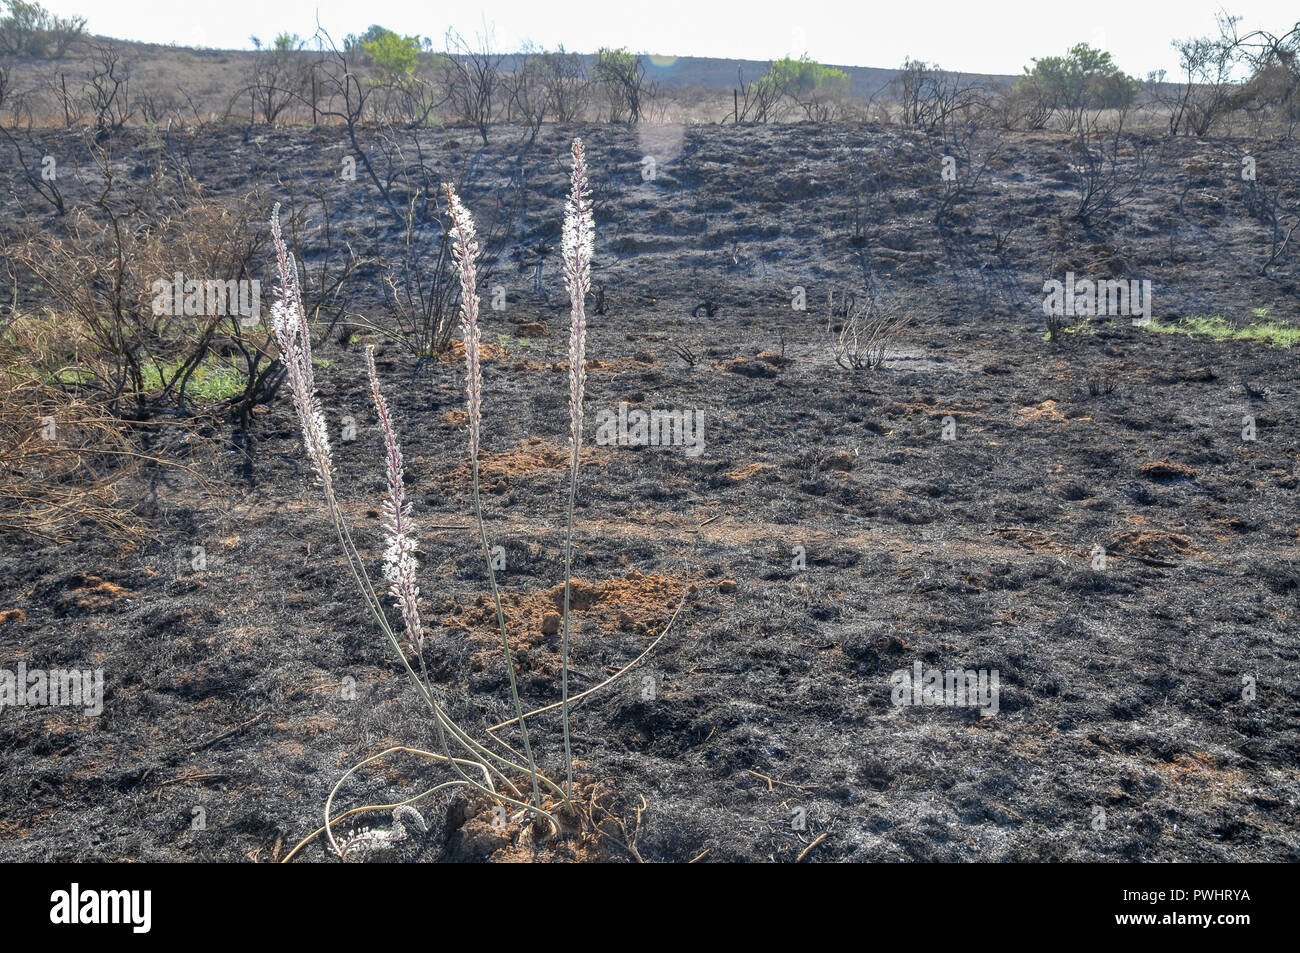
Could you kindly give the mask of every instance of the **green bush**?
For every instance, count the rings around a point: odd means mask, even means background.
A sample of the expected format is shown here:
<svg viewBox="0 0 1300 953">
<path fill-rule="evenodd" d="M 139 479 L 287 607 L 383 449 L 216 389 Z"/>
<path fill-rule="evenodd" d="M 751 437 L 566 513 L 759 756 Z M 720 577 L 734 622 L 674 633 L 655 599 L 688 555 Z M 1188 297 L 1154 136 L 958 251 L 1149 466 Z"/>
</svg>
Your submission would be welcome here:
<svg viewBox="0 0 1300 953">
<path fill-rule="evenodd" d="M 417 36 L 402 36 L 386 28 L 372 27 L 369 32 L 370 38 L 361 40 L 360 46 L 364 54 L 386 80 L 395 80 L 412 75 L 417 67 L 422 44 Z"/>
<path fill-rule="evenodd" d="M 648 98 L 653 97 L 653 89 L 646 86 L 644 65 L 640 56 L 623 48 L 616 49 L 602 48 L 595 55 L 592 74 L 595 82 L 605 90 L 610 107 L 610 121 L 626 121 L 635 125 L 641 118 Z"/>
<path fill-rule="evenodd" d="M 75 40 L 84 35 L 86 20 L 82 17 L 61 18 L 51 13 L 39 4 L 25 0 L 0 0 L 0 9 L 8 9 L 0 21 L 0 52 L 39 58 L 49 57 L 60 58 Z"/>
<path fill-rule="evenodd" d="M 1063 115 L 1070 130 L 1082 124 L 1084 112 L 1123 108 L 1131 105 L 1138 92 L 1138 85 L 1114 64 L 1110 54 L 1082 43 L 1076 45 L 1064 56 L 1036 58 L 1032 69 L 1027 67 L 1015 89 L 1018 94 L 1042 104 L 1045 109 Z"/>
<path fill-rule="evenodd" d="M 772 62 L 768 72 L 760 82 L 765 83 L 776 93 L 789 95 L 797 99 L 824 92 L 842 92 L 848 88 L 849 77 L 843 71 L 816 63 L 805 54 L 799 58 L 788 57 Z"/>
</svg>

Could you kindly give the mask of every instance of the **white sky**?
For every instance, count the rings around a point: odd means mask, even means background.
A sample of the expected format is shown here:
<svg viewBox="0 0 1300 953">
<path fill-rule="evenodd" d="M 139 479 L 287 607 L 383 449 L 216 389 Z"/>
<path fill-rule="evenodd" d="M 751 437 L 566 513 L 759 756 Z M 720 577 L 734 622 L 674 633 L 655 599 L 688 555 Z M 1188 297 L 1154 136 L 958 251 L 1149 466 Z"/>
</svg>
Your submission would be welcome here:
<svg viewBox="0 0 1300 953">
<path fill-rule="evenodd" d="M 1016 74 L 1036 56 L 1058 54 L 1080 40 L 1110 51 L 1121 69 L 1140 78 L 1156 68 L 1176 72 L 1177 60 L 1169 41 L 1212 32 L 1215 12 L 1226 2 L 1243 19 L 1242 28 L 1284 32 L 1300 19 L 1300 5 L 1293 0 L 974 0 L 889 0 L 747 0 L 482 0 L 450 5 L 423 0 L 65 0 L 42 0 L 44 6 L 61 15 L 84 15 L 92 32 L 132 40 L 221 48 L 251 48 L 250 33 L 267 40 L 282 30 L 310 36 L 318 18 L 337 40 L 377 23 L 404 34 L 430 36 L 438 47 L 450 25 L 469 37 L 491 25 L 498 49 L 514 50 L 524 41 L 588 53 L 602 46 L 625 46 L 637 52 L 764 60 L 806 52 L 823 63 L 894 68 L 908 55 L 965 72 Z"/>
</svg>

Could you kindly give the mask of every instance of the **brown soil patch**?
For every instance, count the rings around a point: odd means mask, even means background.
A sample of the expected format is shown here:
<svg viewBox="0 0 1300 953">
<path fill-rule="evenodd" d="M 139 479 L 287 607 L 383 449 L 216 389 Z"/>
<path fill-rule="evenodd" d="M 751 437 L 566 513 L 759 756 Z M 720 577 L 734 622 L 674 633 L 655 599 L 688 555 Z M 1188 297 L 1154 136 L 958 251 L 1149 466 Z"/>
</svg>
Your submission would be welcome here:
<svg viewBox="0 0 1300 953">
<path fill-rule="evenodd" d="M 69 595 L 76 607 L 84 609 L 96 609 L 105 607 L 123 599 L 132 597 L 136 594 L 96 576 L 83 576 L 83 585 L 72 590 Z"/>
<path fill-rule="evenodd" d="M 636 845 L 642 810 L 634 806 L 628 811 L 615 811 L 602 784 L 588 775 L 575 777 L 574 794 L 579 813 L 562 812 L 554 797 L 543 795 L 543 809 L 555 814 L 568 829 L 563 837 L 555 837 L 548 822 L 536 827 L 527 824 L 514 807 L 505 807 L 485 795 L 474 794 L 458 805 L 450 819 L 450 837 L 447 844 L 447 859 L 457 862 L 522 863 L 545 862 L 604 862 L 640 859 Z M 354 828 L 388 827 L 388 817 L 380 812 L 357 817 Z M 356 854 L 355 862 L 394 860 L 392 850 Z M 518 780 L 522 787 L 527 778 Z"/>
<path fill-rule="evenodd" d="M 491 492 L 502 492 L 510 483 L 541 472 L 567 469 L 572 458 L 569 445 L 534 437 L 521 440 L 516 448 L 498 453 L 483 453 L 480 457 L 480 476 L 483 486 Z M 602 447 L 584 446 L 581 453 L 581 467 L 604 465 L 608 453 Z M 466 461 L 453 474 L 453 482 L 468 483 L 472 477 L 471 466 Z M 455 492 L 456 486 L 449 483 L 443 483 L 443 495 Z"/>
<path fill-rule="evenodd" d="M 629 368 L 636 367 L 644 363 L 634 358 L 626 358 L 609 361 L 586 359 L 585 368 L 588 373 L 607 373 L 614 374 Z M 559 361 L 550 366 L 557 372 L 568 373 L 571 364 L 567 361 Z"/>
<path fill-rule="evenodd" d="M 1017 412 L 1026 422 L 1044 420 L 1059 422 L 1067 422 L 1066 416 L 1057 410 L 1056 400 L 1048 399 L 1037 405 L 1022 408 Z"/>
<path fill-rule="evenodd" d="M 1012 527 L 1004 526 L 993 528 L 992 533 L 1001 538 L 1015 542 L 1036 551 L 1049 552 L 1059 555 L 1077 555 L 1074 550 L 1057 542 L 1047 533 L 1022 527 Z"/>
<path fill-rule="evenodd" d="M 758 360 L 750 361 L 741 356 L 729 360 L 711 363 L 712 369 L 734 373 L 753 378 L 771 378 L 777 376 L 777 367 L 768 362 Z"/>
<path fill-rule="evenodd" d="M 1172 762 L 1165 762 L 1155 765 L 1173 785 L 1195 789 L 1207 801 L 1221 803 L 1240 793 L 1249 784 L 1241 769 L 1221 766 L 1213 755 L 1205 752 L 1192 752 L 1178 755 Z"/>
<path fill-rule="evenodd" d="M 658 633 L 676 607 L 686 586 L 685 581 L 658 574 L 645 575 L 634 569 L 621 578 L 592 582 L 578 578 L 572 579 L 570 597 L 571 612 L 570 640 L 587 635 L 606 635 L 621 630 L 647 636 Z M 560 669 L 558 625 L 546 621 L 562 611 L 565 585 L 561 582 L 546 591 L 528 593 L 502 592 L 502 606 L 513 651 L 520 670 L 557 674 Z M 489 595 L 481 595 L 473 606 L 462 609 L 444 606 L 444 626 L 465 629 L 479 648 L 473 659 L 475 667 L 482 670 L 503 664 L 494 604 Z"/>
<path fill-rule="evenodd" d="M 1188 536 L 1156 529 L 1141 529 L 1121 532 L 1112 538 L 1109 549 L 1115 553 L 1126 555 L 1159 565 L 1173 565 L 1177 560 L 1187 558 L 1196 554 Z"/>
<path fill-rule="evenodd" d="M 507 356 L 507 350 L 497 343 L 480 339 L 480 360 L 488 361 L 504 360 Z M 445 362 L 454 361 L 464 363 L 465 359 L 465 346 L 463 340 L 452 340 L 450 349 L 442 355 L 441 360 Z"/>
<path fill-rule="evenodd" d="M 1167 460 L 1161 460 L 1145 463 L 1139 469 L 1140 475 L 1147 479 L 1158 480 L 1195 479 L 1196 471 L 1189 466 Z"/>
</svg>

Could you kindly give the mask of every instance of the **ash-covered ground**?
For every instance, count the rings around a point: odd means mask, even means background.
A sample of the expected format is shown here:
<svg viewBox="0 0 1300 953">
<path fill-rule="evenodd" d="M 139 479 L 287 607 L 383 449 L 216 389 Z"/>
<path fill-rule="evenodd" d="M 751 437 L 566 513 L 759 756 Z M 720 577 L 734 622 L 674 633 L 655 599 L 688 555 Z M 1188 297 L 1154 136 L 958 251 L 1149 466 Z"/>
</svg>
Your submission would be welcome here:
<svg viewBox="0 0 1300 953">
<path fill-rule="evenodd" d="M 582 791 L 607 817 L 602 837 L 527 845 L 516 824 L 496 831 L 487 802 L 455 794 L 422 803 L 431 830 L 404 841 L 398 857 L 427 860 L 586 859 L 668 861 L 1239 861 L 1300 859 L 1297 825 L 1300 383 L 1294 349 L 1157 332 L 1109 317 L 1045 340 L 1042 283 L 1065 275 L 1151 280 L 1153 318 L 1300 319 L 1295 251 L 1261 276 L 1268 231 L 1249 211 L 1238 157 L 1252 150 L 1262 181 L 1300 191 L 1295 152 L 1226 141 L 1129 142 L 1125 156 L 1151 151 L 1139 188 L 1090 226 L 1076 220 L 1070 136 L 1010 136 L 942 226 L 933 221 L 947 188 L 934 146 L 896 129 L 793 127 L 545 127 L 527 162 L 527 204 L 492 280 L 506 288 L 505 310 L 484 309 L 484 488 L 489 535 L 505 552 L 504 601 L 527 707 L 559 700 L 558 642 L 545 623 L 562 591 L 568 425 L 568 304 L 556 261 L 571 137 L 583 135 L 596 187 L 600 310 L 589 304 L 587 443 L 576 514 L 574 688 L 584 691 L 631 661 L 682 612 L 644 662 L 578 706 L 572 723 Z M 358 598 L 304 455 L 286 392 L 236 445 L 220 416 L 200 437 L 167 445 L 211 485 L 173 469 L 145 469 L 129 487 L 160 539 L 128 551 L 93 536 L 66 546 L 11 545 L 1 556 L 0 667 L 103 669 L 103 713 L 25 706 L 0 710 L 0 855 L 7 860 L 279 860 L 322 823 L 327 793 L 351 764 L 393 745 L 436 750 L 435 730 Z M 468 483 L 462 364 L 452 356 L 422 366 L 402 347 L 362 331 L 320 345 L 317 378 L 334 437 L 338 482 L 355 539 L 376 575 L 382 557 L 383 445 L 364 379 L 361 344 L 372 340 L 405 454 L 417 528 L 430 675 L 463 726 L 475 733 L 512 715 Z M 210 132 L 172 143 L 212 195 L 235 194 L 255 174 L 279 176 L 281 198 L 331 188 L 341 224 L 382 221 L 370 185 L 336 181 L 342 133 L 279 129 L 255 136 Z M 846 293 L 907 309 L 914 315 L 876 371 L 844 369 L 833 358 Z M 966 705 L 895 705 L 893 675 L 921 669 L 998 673 L 997 712 Z M 599 445 L 597 416 L 628 410 L 682 410 L 703 424 L 698 447 Z M 480 151 L 465 129 L 417 134 L 449 172 L 478 163 L 466 204 L 486 206 L 507 177 L 505 141 Z M 335 809 L 401 800 L 446 779 L 445 768 L 398 756 L 342 788 Z M 536 717 L 533 746 L 550 774 L 562 774 L 560 722 L 554 712 Z M 373 272 L 359 274 L 357 306 L 382 325 L 386 304 Z M 402 235 L 380 224 L 366 253 L 393 254 Z M 328 858 L 318 838 L 297 859 Z M 142 176 L 151 145 L 134 143 Z"/>
</svg>

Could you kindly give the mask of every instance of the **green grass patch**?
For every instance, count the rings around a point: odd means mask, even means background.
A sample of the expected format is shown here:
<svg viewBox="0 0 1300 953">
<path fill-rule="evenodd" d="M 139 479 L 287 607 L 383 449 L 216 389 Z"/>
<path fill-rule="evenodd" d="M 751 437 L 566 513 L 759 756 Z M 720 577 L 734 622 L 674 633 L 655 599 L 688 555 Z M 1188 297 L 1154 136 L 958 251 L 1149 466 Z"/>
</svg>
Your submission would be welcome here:
<svg viewBox="0 0 1300 953">
<path fill-rule="evenodd" d="M 1076 324 L 1060 328 L 1058 334 L 1070 334 L 1093 335 L 1097 334 L 1097 326 L 1089 321 L 1085 320 Z M 1051 341 L 1051 333 L 1045 331 L 1042 336 L 1043 341 Z"/>
<path fill-rule="evenodd" d="M 1155 319 L 1146 327 L 1156 333 L 1179 334 L 1208 337 L 1216 341 L 1251 341 L 1275 347 L 1290 347 L 1300 343 L 1300 327 L 1268 319 L 1268 309 L 1255 309 L 1255 320 L 1242 324 L 1231 323 L 1219 315 L 1209 316 L 1193 316 L 1170 322 Z"/>
<path fill-rule="evenodd" d="M 223 362 L 215 358 L 209 358 L 197 367 L 191 375 L 186 387 L 186 397 L 201 400 L 217 401 L 230 399 L 243 391 L 244 381 L 233 356 L 229 361 Z M 33 368 L 27 367 L 14 370 L 27 371 L 49 383 L 74 384 L 87 383 L 95 378 L 90 369 L 67 367 L 58 372 L 43 372 Z M 144 366 L 144 393 L 151 394 L 161 391 L 165 380 L 171 382 L 180 367 L 178 363 L 159 367 L 152 364 Z"/>
<path fill-rule="evenodd" d="M 243 379 L 233 358 L 224 363 L 214 358 L 208 358 L 195 369 L 186 386 L 186 395 L 197 399 L 214 401 L 230 399 L 243 390 Z M 144 391 L 149 394 L 163 388 L 163 377 L 170 381 L 176 373 L 178 366 L 163 366 L 161 374 L 155 365 L 149 365 L 145 370 Z"/>
</svg>

